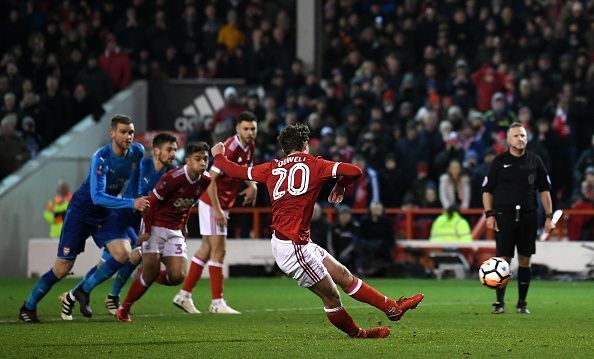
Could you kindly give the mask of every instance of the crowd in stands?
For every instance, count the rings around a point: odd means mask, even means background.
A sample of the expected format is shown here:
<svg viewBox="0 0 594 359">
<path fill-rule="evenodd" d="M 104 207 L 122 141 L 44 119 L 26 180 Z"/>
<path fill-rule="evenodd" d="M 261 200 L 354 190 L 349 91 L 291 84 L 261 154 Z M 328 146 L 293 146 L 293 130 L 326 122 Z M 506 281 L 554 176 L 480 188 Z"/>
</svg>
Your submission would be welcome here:
<svg viewBox="0 0 594 359">
<path fill-rule="evenodd" d="M 102 114 L 101 106 L 111 95 L 124 88 L 134 79 L 149 79 L 243 77 L 247 74 L 249 83 L 258 83 L 269 77 L 275 68 L 288 68 L 294 57 L 294 0 L 262 1 L 132 0 L 127 1 L 103 0 L 74 1 L 20 0 L 0 0 L 0 119 L 2 123 L 0 137 L 0 179 L 11 173 L 85 116 L 91 114 L 97 118 Z"/>
<path fill-rule="evenodd" d="M 529 138 L 528 149 L 540 154 L 551 174 L 555 207 L 582 206 L 592 202 L 586 175 L 594 161 L 594 1 L 463 1 L 327 0 L 323 2 L 322 59 L 321 69 L 308 69 L 295 55 L 295 1 L 191 1 L 140 0 L 120 1 L 18 1 L 0 0 L 2 19 L 0 35 L 0 115 L 1 121 L 0 148 L 25 146 L 29 151 L 18 151 L 21 161 L 32 156 L 87 113 L 100 113 L 99 104 L 135 79 L 173 79 L 244 78 L 252 90 L 242 95 L 231 89 L 225 95 L 229 106 L 253 111 L 259 117 L 258 157 L 261 162 L 280 155 L 275 136 L 286 125 L 301 122 L 309 124 L 312 133 L 311 152 L 331 159 L 356 163 L 364 169 L 365 177 L 348 191 L 346 205 L 366 209 L 372 201 L 388 207 L 481 207 L 480 185 L 494 155 L 505 150 L 505 129 L 515 120 L 525 125 Z M 189 137 L 212 139 L 218 120 L 209 128 L 199 129 Z"/>
</svg>

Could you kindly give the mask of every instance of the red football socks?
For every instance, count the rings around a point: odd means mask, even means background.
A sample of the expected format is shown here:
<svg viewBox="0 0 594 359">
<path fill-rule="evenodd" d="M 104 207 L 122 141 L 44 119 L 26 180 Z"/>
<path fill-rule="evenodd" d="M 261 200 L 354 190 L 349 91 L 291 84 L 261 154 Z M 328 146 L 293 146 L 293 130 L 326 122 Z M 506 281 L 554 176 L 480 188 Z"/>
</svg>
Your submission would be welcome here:
<svg viewBox="0 0 594 359">
<path fill-rule="evenodd" d="M 362 329 L 356 324 L 352 318 L 343 307 L 338 307 L 329 309 L 325 308 L 324 309 L 329 320 L 332 324 L 350 336 L 353 337 L 357 336 Z"/>
<path fill-rule="evenodd" d="M 194 256 L 191 261 L 190 268 L 188 273 L 183 284 L 183 290 L 189 293 L 191 293 L 196 284 L 200 278 L 202 274 L 205 264 L 205 260 L 198 257 Z"/>
<path fill-rule="evenodd" d="M 208 262 L 209 267 L 210 283 L 211 287 L 212 299 L 214 300 L 223 298 L 223 280 L 224 282 L 223 273 L 223 263 L 211 261 Z"/>
<path fill-rule="evenodd" d="M 348 288 L 344 288 L 344 290 L 348 295 L 357 300 L 371 305 L 379 309 L 384 312 L 390 307 L 392 300 L 379 292 L 375 289 L 368 285 L 358 278 L 354 277 L 352 284 Z"/>
<path fill-rule="evenodd" d="M 144 282 L 142 275 L 136 277 L 131 286 L 126 296 L 122 305 L 128 312 L 133 303 L 142 297 L 143 294 L 149 289 Z"/>
</svg>

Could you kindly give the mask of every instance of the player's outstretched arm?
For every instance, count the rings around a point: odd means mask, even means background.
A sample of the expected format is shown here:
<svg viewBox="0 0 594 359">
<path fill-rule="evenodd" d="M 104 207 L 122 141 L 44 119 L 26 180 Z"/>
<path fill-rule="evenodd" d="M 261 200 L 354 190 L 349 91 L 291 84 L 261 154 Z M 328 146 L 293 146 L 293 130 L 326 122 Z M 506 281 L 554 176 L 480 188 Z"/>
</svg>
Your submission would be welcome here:
<svg viewBox="0 0 594 359">
<path fill-rule="evenodd" d="M 93 204 L 112 209 L 129 208 L 135 208 L 135 200 L 132 198 L 121 198 L 107 194 L 106 191 L 106 174 L 109 170 L 105 165 L 103 160 L 99 154 L 95 154 L 92 159 L 91 163 L 90 178 L 90 192 Z"/>
<path fill-rule="evenodd" d="M 330 193 L 328 199 L 329 203 L 337 204 L 342 202 L 344 198 L 345 188 L 351 184 L 357 181 L 362 175 L 362 170 L 355 165 L 348 163 L 337 163 L 333 166 L 336 166 L 336 175 L 341 176 Z"/>
<path fill-rule="evenodd" d="M 357 166 L 353 164 L 349 163 L 340 163 L 337 168 L 336 174 L 342 177 L 337 181 L 337 185 L 345 188 L 354 183 L 361 177 L 363 173 L 361 169 Z"/>
<path fill-rule="evenodd" d="M 229 160 L 222 154 L 217 154 L 215 157 L 215 164 L 213 165 L 222 170 L 226 175 L 236 179 L 248 180 L 248 168 L 240 166 Z"/>
</svg>

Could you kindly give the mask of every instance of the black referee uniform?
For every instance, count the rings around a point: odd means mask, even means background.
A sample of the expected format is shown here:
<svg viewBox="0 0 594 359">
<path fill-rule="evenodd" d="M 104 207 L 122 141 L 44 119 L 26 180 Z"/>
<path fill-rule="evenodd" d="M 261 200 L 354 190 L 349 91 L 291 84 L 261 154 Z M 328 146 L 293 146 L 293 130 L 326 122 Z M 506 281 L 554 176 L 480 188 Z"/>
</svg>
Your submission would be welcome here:
<svg viewBox="0 0 594 359">
<path fill-rule="evenodd" d="M 482 191 L 493 195 L 493 211 L 500 231 L 495 233 L 497 252 L 497 256 L 508 257 L 514 257 L 514 247 L 517 247 L 519 255 L 530 256 L 535 253 L 535 244 L 537 228 L 537 219 L 536 212 L 538 205 L 537 198 L 538 192 L 550 191 L 551 187 L 550 178 L 541 159 L 536 154 L 527 151 L 522 157 L 516 157 L 507 152 L 495 157 L 485 178 L 482 185 Z"/>
<path fill-rule="evenodd" d="M 510 258 L 514 257 L 514 251 L 516 247 L 519 255 L 529 257 L 535 253 L 537 228 L 537 196 L 541 192 L 550 191 L 551 184 L 549 175 L 541 159 L 536 154 L 526 151 L 522 156 L 518 157 L 506 152 L 496 156 L 491 164 L 488 174 L 484 179 L 482 185 L 482 192 L 492 194 L 492 211 L 487 211 L 487 216 L 494 215 L 499 231 L 495 233 L 497 256 Z M 521 267 L 518 271 L 520 297 L 518 303 L 518 308 L 525 307 L 525 299 L 530 279 L 530 269 Z M 497 290 L 497 302 L 493 306 L 500 306 L 503 313 L 505 287 Z"/>
</svg>

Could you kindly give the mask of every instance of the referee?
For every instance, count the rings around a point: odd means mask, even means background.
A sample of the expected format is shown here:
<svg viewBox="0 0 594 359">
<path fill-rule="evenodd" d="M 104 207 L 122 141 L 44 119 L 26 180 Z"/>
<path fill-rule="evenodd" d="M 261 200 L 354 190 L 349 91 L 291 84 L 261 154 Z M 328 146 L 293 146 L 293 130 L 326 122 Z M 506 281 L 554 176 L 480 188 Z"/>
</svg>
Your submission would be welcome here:
<svg viewBox="0 0 594 359">
<path fill-rule="evenodd" d="M 485 211 L 487 228 L 495 230 L 496 252 L 498 257 L 503 257 L 509 264 L 514 255 L 514 248 L 517 248 L 519 269 L 518 267 L 519 297 L 516 308 L 517 313 L 530 314 L 527 307 L 526 298 L 531 277 L 530 264 L 530 258 L 535 252 L 535 244 L 537 228 L 537 191 L 540 194 L 546 217 L 544 227 L 545 231 L 550 231 L 554 226 L 551 221 L 552 215 L 552 203 L 550 193 L 551 181 L 542 161 L 536 154 L 526 151 L 527 133 L 520 123 L 514 122 L 509 127 L 506 134 L 506 140 L 509 147 L 508 151 L 495 157 L 482 184 L 483 198 L 483 204 Z M 505 287 L 497 289 L 497 301 L 493 305 L 493 314 L 504 314 L 505 296 Z"/>
</svg>

